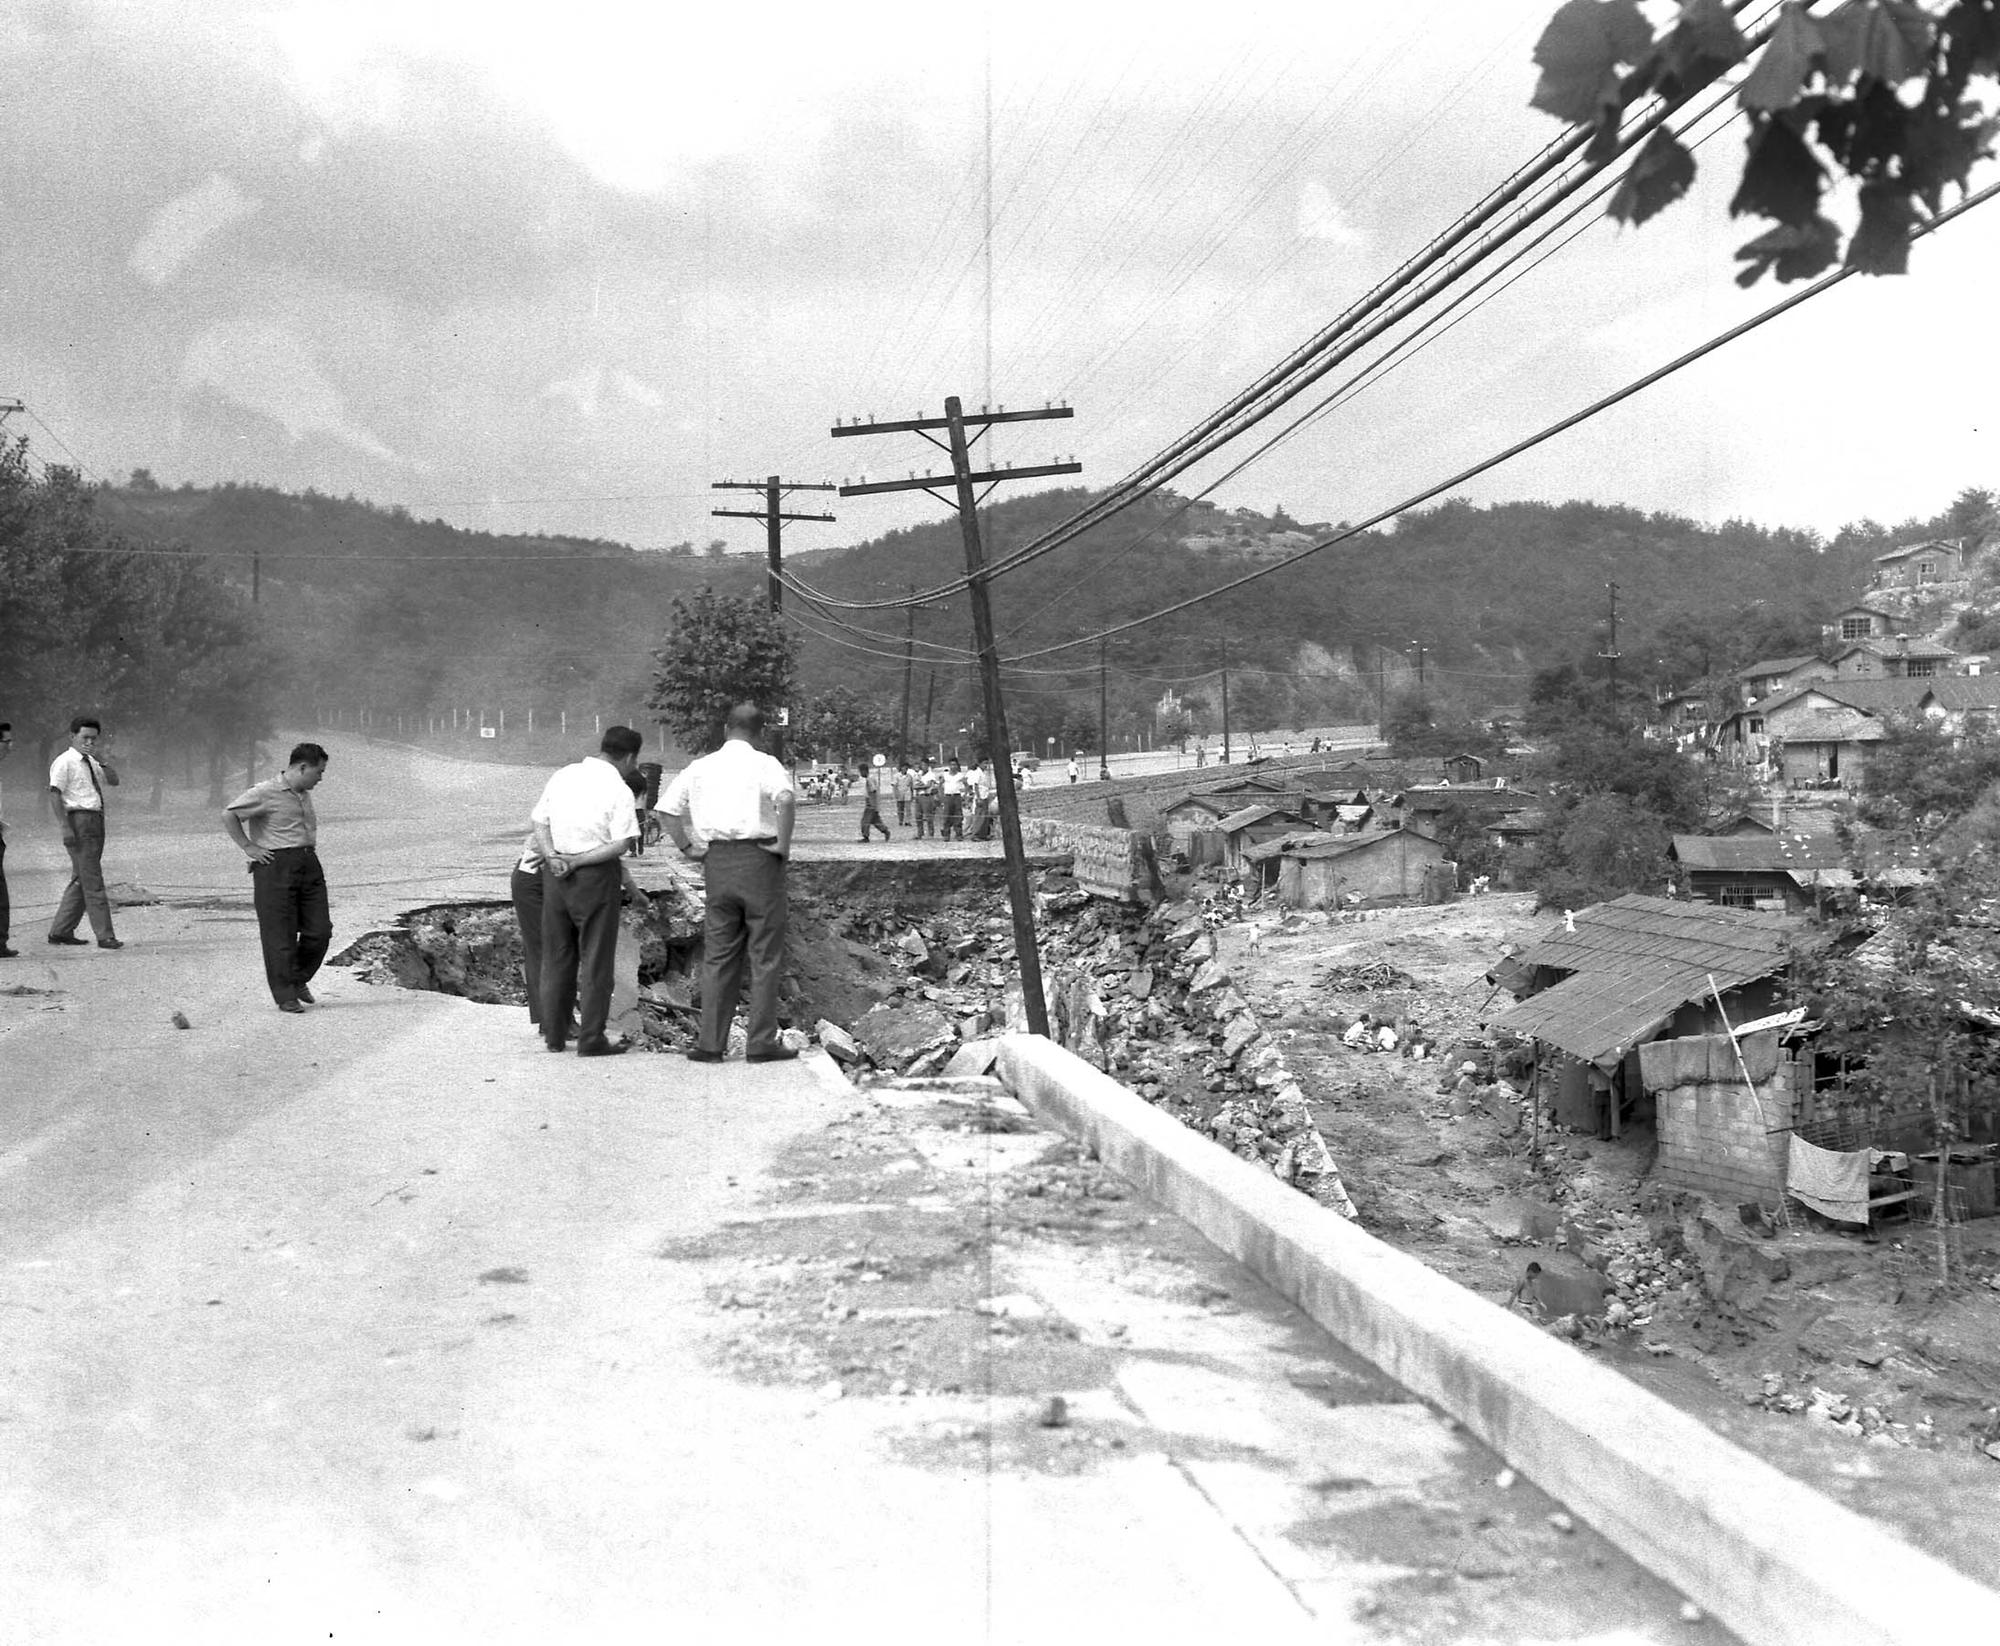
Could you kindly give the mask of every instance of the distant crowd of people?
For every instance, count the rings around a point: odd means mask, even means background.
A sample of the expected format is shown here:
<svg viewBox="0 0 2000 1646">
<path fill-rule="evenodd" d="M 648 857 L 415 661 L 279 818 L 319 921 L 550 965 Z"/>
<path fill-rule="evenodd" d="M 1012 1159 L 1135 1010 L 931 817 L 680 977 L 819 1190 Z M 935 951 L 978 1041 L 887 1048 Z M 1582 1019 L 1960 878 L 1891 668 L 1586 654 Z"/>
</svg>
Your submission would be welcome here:
<svg viewBox="0 0 2000 1646">
<path fill-rule="evenodd" d="M 856 781 L 862 786 L 859 842 L 869 843 L 878 829 L 885 840 L 894 837 L 884 812 L 892 803 L 897 827 L 914 830 L 915 839 L 989 841 L 998 815 L 998 787 L 991 759 L 969 766 L 956 757 L 940 763 L 928 757 L 891 767 L 886 755 L 877 753 L 870 764 L 853 775 L 840 773 L 838 796 L 843 799 Z M 1010 767 L 1017 792 L 1031 788 L 1036 780 L 1033 769 L 1019 762 Z M 1069 781 L 1078 781 L 1077 765 L 1071 761 Z"/>
</svg>

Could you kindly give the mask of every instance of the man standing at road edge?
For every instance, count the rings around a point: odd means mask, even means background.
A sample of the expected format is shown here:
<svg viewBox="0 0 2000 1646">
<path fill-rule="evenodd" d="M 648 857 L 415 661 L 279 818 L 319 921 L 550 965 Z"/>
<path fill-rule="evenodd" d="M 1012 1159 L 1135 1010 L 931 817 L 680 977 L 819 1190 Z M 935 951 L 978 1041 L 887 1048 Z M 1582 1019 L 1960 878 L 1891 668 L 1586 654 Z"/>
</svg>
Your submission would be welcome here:
<svg viewBox="0 0 2000 1646">
<path fill-rule="evenodd" d="M 47 934 L 48 944 L 62 946 L 84 946 L 75 929 L 87 911 L 99 948 L 116 950 L 125 946 L 115 935 L 102 872 L 106 826 L 103 784 L 119 785 L 118 772 L 96 751 L 103 735 L 100 721 L 95 716 L 79 715 L 70 722 L 70 746 L 51 763 L 49 778 L 51 808 L 58 823 L 60 837 L 72 862 L 72 876 L 65 888 Z"/>
<path fill-rule="evenodd" d="M 4 805 L 0 803 L 0 959 L 17 957 L 18 951 L 9 946 L 11 908 L 4 867 L 6 840 Z M 0 764 L 11 755 L 13 745 L 12 727 L 10 722 L 0 722 Z"/>
<path fill-rule="evenodd" d="M 327 886 L 316 852 L 317 823 L 311 795 L 325 774 L 329 756 L 323 746 L 309 742 L 295 745 L 281 774 L 245 790 L 223 811 L 223 830 L 248 857 L 267 984 L 279 1010 L 298 1015 L 316 1000 L 308 985 L 328 953 L 332 933 Z"/>
<path fill-rule="evenodd" d="M 605 1033 L 613 990 L 622 881 L 621 859 L 642 833 L 629 780 L 636 775 L 641 733 L 616 724 L 603 732 L 598 753 L 561 769 L 550 778 L 531 814 L 536 847 L 543 861 L 542 943 L 540 1026 L 547 1050 L 563 1052 L 573 1007 L 578 1021 L 576 1052 L 579 1057 L 612 1056 L 630 1050 L 627 1042 L 612 1042 Z"/>
<path fill-rule="evenodd" d="M 747 1062 L 775 1062 L 797 1057 L 779 1038 L 778 1006 L 788 912 L 785 874 L 795 820 L 795 794 L 785 767 L 756 747 L 765 722 L 756 704 L 740 703 L 727 713 L 723 747 L 690 763 L 671 783 L 662 804 L 669 832 L 679 849 L 703 863 L 705 912 L 700 1029 L 697 1044 L 686 1053 L 691 1062 L 720 1062 L 726 1054 L 730 1027 L 748 970 Z"/>
</svg>

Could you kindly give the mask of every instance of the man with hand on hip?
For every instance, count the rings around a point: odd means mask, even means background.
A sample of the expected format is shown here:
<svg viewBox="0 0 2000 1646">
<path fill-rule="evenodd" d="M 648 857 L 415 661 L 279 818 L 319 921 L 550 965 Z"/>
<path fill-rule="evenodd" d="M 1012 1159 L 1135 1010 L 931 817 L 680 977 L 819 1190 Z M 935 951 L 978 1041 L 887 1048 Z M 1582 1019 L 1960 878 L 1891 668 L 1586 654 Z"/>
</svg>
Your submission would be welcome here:
<svg viewBox="0 0 2000 1646">
<path fill-rule="evenodd" d="M 662 803 L 668 830 L 679 849 L 703 862 L 705 915 L 699 1042 L 686 1053 L 691 1062 L 719 1062 L 726 1055 L 730 1025 L 748 973 L 747 1062 L 785 1061 L 797 1056 L 779 1038 L 778 1006 L 788 912 L 785 872 L 795 821 L 795 790 L 785 767 L 756 747 L 763 730 L 763 714 L 754 704 L 742 703 L 728 711 L 723 747 L 690 763 L 673 781 Z"/>
<path fill-rule="evenodd" d="M 309 742 L 294 746 L 280 775 L 249 787 L 223 811 L 223 831 L 245 852 L 253 880 L 253 897 L 268 987 L 279 1010 L 298 1015 L 316 1000 L 308 985 L 328 953 L 332 932 L 327 887 L 316 851 L 317 825 L 311 794 L 324 776 L 329 757 L 323 746 Z"/>
<path fill-rule="evenodd" d="M 51 765 L 49 775 L 50 804 L 72 864 L 72 876 L 64 890 L 46 937 L 50 945 L 84 946 L 75 929 L 87 911 L 99 947 L 114 950 L 125 946 L 115 935 L 101 866 L 105 839 L 105 785 L 118 786 L 120 778 L 107 759 L 98 752 L 104 735 L 97 717 L 77 715 L 70 723 L 70 745 Z"/>
<path fill-rule="evenodd" d="M 536 849 L 543 862 L 541 992 L 539 1023 L 547 1050 L 563 1052 L 573 1007 L 578 1017 L 577 1056 L 612 1056 L 629 1050 L 628 1043 L 610 1041 L 605 1032 L 613 989 L 622 883 L 621 859 L 642 833 L 629 780 L 636 775 L 642 736 L 630 727 L 613 725 L 602 733 L 599 753 L 561 769 L 551 777 L 531 814 Z"/>
</svg>

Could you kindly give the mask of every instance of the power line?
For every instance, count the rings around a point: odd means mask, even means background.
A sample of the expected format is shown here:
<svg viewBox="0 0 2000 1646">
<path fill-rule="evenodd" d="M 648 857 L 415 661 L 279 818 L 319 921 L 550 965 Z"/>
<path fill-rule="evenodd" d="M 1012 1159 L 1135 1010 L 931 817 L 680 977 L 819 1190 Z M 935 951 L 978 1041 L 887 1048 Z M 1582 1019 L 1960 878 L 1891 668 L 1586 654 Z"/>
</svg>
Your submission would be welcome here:
<svg viewBox="0 0 2000 1646">
<path fill-rule="evenodd" d="M 1191 598 L 1085 636 L 1018 654 L 1009 663 L 1052 654 L 1121 634 L 1190 609 L 1293 566 L 1327 548 L 1337 545 L 1447 492 L 1615 406 L 1860 272 L 1851 264 L 1837 270 L 1669 362 L 1499 452 L 1311 546 Z M 1939 229 L 2000 193 L 2000 182 L 1973 193 L 1953 207 L 1944 209 L 1903 238 L 1910 243 Z"/>
</svg>

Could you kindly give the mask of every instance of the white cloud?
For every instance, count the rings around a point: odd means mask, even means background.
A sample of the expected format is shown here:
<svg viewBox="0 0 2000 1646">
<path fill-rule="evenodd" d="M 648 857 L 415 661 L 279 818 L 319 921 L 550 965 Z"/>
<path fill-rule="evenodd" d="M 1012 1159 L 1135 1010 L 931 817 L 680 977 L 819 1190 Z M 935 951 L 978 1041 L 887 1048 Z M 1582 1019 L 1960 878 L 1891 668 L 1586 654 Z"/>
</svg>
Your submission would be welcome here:
<svg viewBox="0 0 2000 1646">
<path fill-rule="evenodd" d="M 1307 180 L 1301 191 L 1296 220 L 1297 232 L 1305 238 L 1339 246 L 1355 246 L 1361 243 L 1362 237 L 1324 183 L 1315 178 Z"/>
<path fill-rule="evenodd" d="M 272 322 L 237 320 L 210 326 L 191 342 L 183 359 L 180 378 L 183 391 L 207 387 L 230 401 L 279 422 L 295 442 L 311 434 L 329 435 L 372 456 L 395 463 L 402 460 L 370 432 L 349 420 L 340 394 L 314 363 L 312 346 L 287 327 Z"/>
<path fill-rule="evenodd" d="M 146 233 L 131 252 L 130 267 L 149 285 L 162 286 L 172 279 L 217 232 L 259 210 L 259 202 L 243 195 L 231 179 L 217 172 L 198 187 L 160 206 L 151 216 Z"/>
</svg>

